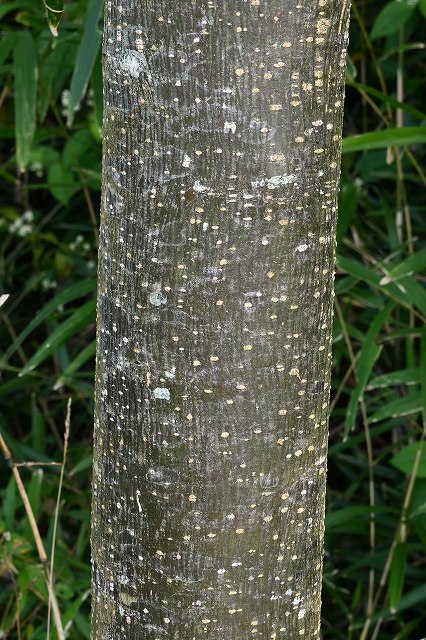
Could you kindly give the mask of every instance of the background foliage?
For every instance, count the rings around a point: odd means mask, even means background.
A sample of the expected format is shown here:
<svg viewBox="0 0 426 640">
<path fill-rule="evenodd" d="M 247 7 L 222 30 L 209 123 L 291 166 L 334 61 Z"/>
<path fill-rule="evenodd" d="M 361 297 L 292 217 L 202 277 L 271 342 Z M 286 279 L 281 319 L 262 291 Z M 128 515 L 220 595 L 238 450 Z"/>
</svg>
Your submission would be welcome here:
<svg viewBox="0 0 426 640">
<path fill-rule="evenodd" d="M 324 591 L 323 638 L 328 640 L 419 640 L 425 636 L 426 569 L 426 455 L 423 451 L 426 398 L 426 318 L 425 165 L 426 117 L 424 106 L 426 75 L 425 27 L 426 0 L 357 0 L 353 5 L 348 72 L 339 222 L 334 359 Z M 11 294 L 1 309 L 0 431 L 20 472 L 48 555 L 55 539 L 54 587 L 67 638 L 89 639 L 89 522 L 93 376 L 94 366 L 96 252 L 101 163 L 102 88 L 100 52 L 102 0 L 69 1 L 56 38 L 48 30 L 43 2 L 12 0 L 0 5 L 0 292 Z M 8 464 L 0 461 L 0 638 L 41 640 L 46 637 L 48 591 L 29 523 Z M 61 484 L 66 403 L 72 397 L 71 429 Z"/>
</svg>

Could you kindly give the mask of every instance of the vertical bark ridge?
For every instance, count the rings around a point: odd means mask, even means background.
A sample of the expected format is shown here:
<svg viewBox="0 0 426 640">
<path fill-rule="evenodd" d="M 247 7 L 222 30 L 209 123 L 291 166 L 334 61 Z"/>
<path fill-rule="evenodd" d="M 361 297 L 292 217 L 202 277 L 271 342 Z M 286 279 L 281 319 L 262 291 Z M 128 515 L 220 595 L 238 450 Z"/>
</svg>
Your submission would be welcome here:
<svg viewBox="0 0 426 640">
<path fill-rule="evenodd" d="M 124 0 L 107 2 L 104 43 L 105 111 L 102 215 L 100 241 L 92 548 L 93 558 L 93 640 L 159 640 L 165 638 L 180 640 L 315 639 L 319 637 L 336 212 L 349 4 L 347 0 L 284 1 Z"/>
</svg>

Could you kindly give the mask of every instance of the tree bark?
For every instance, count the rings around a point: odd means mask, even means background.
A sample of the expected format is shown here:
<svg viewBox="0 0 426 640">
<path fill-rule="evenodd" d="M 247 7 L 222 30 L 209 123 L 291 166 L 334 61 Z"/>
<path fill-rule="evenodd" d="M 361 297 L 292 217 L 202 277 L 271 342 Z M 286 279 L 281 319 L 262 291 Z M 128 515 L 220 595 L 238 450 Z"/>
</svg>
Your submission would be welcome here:
<svg viewBox="0 0 426 640">
<path fill-rule="evenodd" d="M 93 498 L 93 640 L 187 640 L 308 639 L 319 638 L 333 291 L 333 269 L 349 0 L 235 0 L 178 0 L 169 3 L 158 0 L 110 0 L 106 6 L 104 49 L 105 94 L 103 188 L 100 250 Z"/>
</svg>

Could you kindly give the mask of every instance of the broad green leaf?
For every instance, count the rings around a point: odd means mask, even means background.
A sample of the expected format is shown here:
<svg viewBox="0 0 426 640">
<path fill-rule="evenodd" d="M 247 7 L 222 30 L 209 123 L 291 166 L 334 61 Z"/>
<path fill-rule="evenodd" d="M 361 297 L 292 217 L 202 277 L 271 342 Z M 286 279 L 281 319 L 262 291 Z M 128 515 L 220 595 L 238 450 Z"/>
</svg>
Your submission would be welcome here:
<svg viewBox="0 0 426 640">
<path fill-rule="evenodd" d="M 344 138 L 342 142 L 342 152 L 343 154 L 374 149 L 392 147 L 403 147 L 418 144 L 422 144 L 426 142 L 426 127 L 421 126 L 415 127 L 393 128 L 351 136 Z"/>
<path fill-rule="evenodd" d="M 29 31 L 23 30 L 17 33 L 14 49 L 14 72 L 15 82 L 14 87 L 16 151 L 18 169 L 22 172 L 27 166 L 36 125 L 37 54 L 34 38 Z"/>
<path fill-rule="evenodd" d="M 49 28 L 53 36 L 56 37 L 58 36 L 58 26 L 62 17 L 64 10 L 64 0 L 43 0 L 43 3 L 46 9 L 46 15 Z"/>
<path fill-rule="evenodd" d="M 421 371 L 418 367 L 414 369 L 406 369 L 398 371 L 394 371 L 374 378 L 368 383 L 367 388 L 368 390 L 380 388 L 386 388 L 391 386 L 402 385 L 420 384 L 421 380 Z"/>
<path fill-rule="evenodd" d="M 407 544 L 404 542 L 399 542 L 396 546 L 393 557 L 389 577 L 389 586 L 388 590 L 389 596 L 389 606 L 392 613 L 396 613 L 402 596 L 405 575 L 407 555 Z"/>
<path fill-rule="evenodd" d="M 418 478 L 426 478 L 426 447 L 424 442 L 417 442 L 406 446 L 402 449 L 391 459 L 390 463 L 396 468 L 407 475 L 411 475 L 417 454 L 420 449 L 421 452 L 420 462 L 419 464 L 416 476 Z"/>
<path fill-rule="evenodd" d="M 26 338 L 29 335 L 43 322 L 53 314 L 61 306 L 81 297 L 94 292 L 96 285 L 95 279 L 82 280 L 82 281 L 70 286 L 59 293 L 43 307 L 15 340 L 3 356 L 1 364 L 5 364 Z"/>
<path fill-rule="evenodd" d="M 425 17 L 426 19 L 426 0 L 420 0 L 419 5 L 420 10 L 424 18 Z"/>
<path fill-rule="evenodd" d="M 24 367 L 18 375 L 22 376 L 33 370 L 47 358 L 56 352 L 56 351 L 70 336 L 74 335 L 82 328 L 95 321 L 95 317 L 96 299 L 91 299 L 84 304 L 73 313 L 70 317 L 54 330 Z"/>
<path fill-rule="evenodd" d="M 49 167 L 48 176 L 48 187 L 53 196 L 62 204 L 67 204 L 75 191 L 77 186 L 72 169 L 64 165 L 60 162 L 56 162 Z"/>
<path fill-rule="evenodd" d="M 71 83 L 68 107 L 67 122 L 67 126 L 71 127 L 73 122 L 75 110 L 79 105 L 86 91 L 101 43 L 102 35 L 99 25 L 99 21 L 103 5 L 103 0 L 91 0 L 89 6 L 84 25 L 83 35 L 78 49 L 77 56 Z"/>
<path fill-rule="evenodd" d="M 63 163 L 65 167 L 72 167 L 80 164 L 82 157 L 89 152 L 93 145 L 93 139 L 90 133 L 87 129 L 80 129 L 80 130 L 72 134 L 65 145 L 63 153 Z"/>
<path fill-rule="evenodd" d="M 96 342 L 94 339 L 90 344 L 86 346 L 66 368 L 56 382 L 53 388 L 54 390 L 58 390 L 72 380 L 72 376 L 91 358 L 95 355 L 96 349 Z"/>
<path fill-rule="evenodd" d="M 406 22 L 415 8 L 415 3 L 411 2 L 408 0 L 393 0 L 387 3 L 383 9 L 379 13 L 373 25 L 371 32 L 371 39 L 392 35 L 392 34 L 397 32 L 402 25 Z"/>
<path fill-rule="evenodd" d="M 385 419 L 415 414 L 421 411 L 421 401 L 420 392 L 416 392 L 406 396 L 405 396 L 389 402 L 373 413 L 370 417 L 370 422 L 377 422 Z"/>
</svg>

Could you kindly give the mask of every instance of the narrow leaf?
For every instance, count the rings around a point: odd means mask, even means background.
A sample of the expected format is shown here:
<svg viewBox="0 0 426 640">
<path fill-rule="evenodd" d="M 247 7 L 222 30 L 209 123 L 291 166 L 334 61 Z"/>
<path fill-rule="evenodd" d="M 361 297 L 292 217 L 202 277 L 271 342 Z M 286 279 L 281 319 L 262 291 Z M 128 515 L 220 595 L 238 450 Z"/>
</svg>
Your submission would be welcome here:
<svg viewBox="0 0 426 640">
<path fill-rule="evenodd" d="M 364 392 L 374 366 L 381 352 L 382 347 L 376 344 L 375 340 L 382 327 L 395 305 L 394 301 L 389 301 L 381 311 L 377 315 L 371 325 L 366 335 L 364 343 L 359 353 L 356 365 L 355 372 L 358 384 L 353 390 L 351 394 L 346 414 L 344 435 L 347 437 L 355 422 L 359 402 Z"/>
<path fill-rule="evenodd" d="M 391 281 L 406 276 L 410 276 L 416 273 L 422 272 L 426 272 L 426 247 L 414 253 L 388 271 L 388 275 L 381 279 L 381 284 L 386 284 Z"/>
<path fill-rule="evenodd" d="M 95 355 L 96 349 L 96 344 L 95 339 L 81 351 L 76 357 L 66 368 L 62 373 L 60 377 L 56 382 L 53 388 L 55 390 L 59 389 L 70 380 L 71 377 L 91 358 Z"/>
<path fill-rule="evenodd" d="M 401 398 L 389 402 L 372 414 L 370 418 L 371 422 L 377 422 L 388 418 L 392 418 L 409 415 L 412 415 L 420 412 L 422 408 L 421 402 L 420 391 Z"/>
<path fill-rule="evenodd" d="M 344 138 L 342 142 L 342 152 L 343 154 L 374 149 L 392 147 L 403 147 L 418 144 L 426 143 L 426 127 L 420 126 L 416 127 L 394 128 L 390 128 L 380 131 L 365 133 Z"/>
<path fill-rule="evenodd" d="M 389 604 L 391 613 L 396 613 L 400 602 L 403 590 L 407 556 L 407 546 L 405 542 L 399 542 L 396 546 L 390 570 L 389 581 Z"/>
<path fill-rule="evenodd" d="M 15 101 L 15 124 L 16 146 L 17 163 L 19 171 L 24 171 L 27 166 L 36 124 L 36 95 L 37 73 L 37 51 L 33 37 L 29 31 L 21 31 L 17 33 L 14 49 L 14 72 L 15 82 L 14 87 Z"/>
<path fill-rule="evenodd" d="M 96 282 L 94 279 L 88 279 L 77 283 L 60 292 L 41 309 L 15 340 L 3 356 L 1 364 L 5 364 L 26 338 L 29 335 L 43 322 L 53 314 L 59 307 L 83 296 L 95 292 Z"/>
<path fill-rule="evenodd" d="M 368 390 L 380 388 L 386 388 L 397 385 L 406 385 L 419 384 L 421 381 L 421 371 L 418 367 L 413 369 L 406 369 L 398 371 L 395 371 L 376 377 L 370 381 L 367 387 Z"/>
<path fill-rule="evenodd" d="M 82 328 L 95 321 L 95 317 L 96 299 L 91 299 L 76 311 L 64 322 L 54 330 L 20 372 L 18 376 L 23 376 L 34 369 L 57 350 L 70 336 L 74 335 Z"/>
<path fill-rule="evenodd" d="M 75 111 L 79 105 L 86 91 L 101 43 L 102 35 L 98 25 L 103 5 L 103 0 L 91 0 L 84 24 L 83 34 L 80 45 L 77 52 L 77 56 L 71 83 L 68 107 L 67 125 L 71 128 L 73 121 Z"/>
</svg>

